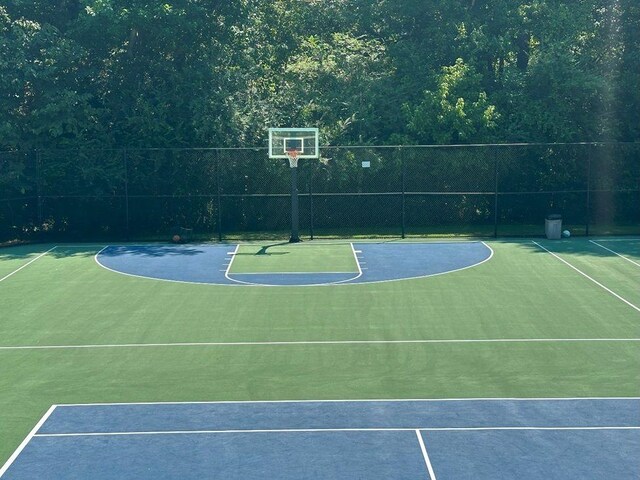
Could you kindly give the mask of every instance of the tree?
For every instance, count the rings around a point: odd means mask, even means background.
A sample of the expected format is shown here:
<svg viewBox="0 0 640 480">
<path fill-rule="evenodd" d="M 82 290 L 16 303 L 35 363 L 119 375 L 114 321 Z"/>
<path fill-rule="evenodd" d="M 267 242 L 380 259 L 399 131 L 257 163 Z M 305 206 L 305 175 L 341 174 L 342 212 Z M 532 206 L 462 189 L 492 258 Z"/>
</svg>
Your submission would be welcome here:
<svg viewBox="0 0 640 480">
<path fill-rule="evenodd" d="M 0 48 L 0 111 L 0 132 L 5 148 L 33 148 L 47 146 L 76 146 L 83 143 L 100 142 L 102 134 L 97 118 L 100 110 L 94 105 L 95 94 L 90 87 L 92 72 L 87 66 L 87 52 L 74 41 L 64 37 L 55 27 L 49 24 L 42 24 L 22 18 L 12 19 L 5 9 L 0 8 L 0 28 L 3 38 Z"/>
<path fill-rule="evenodd" d="M 443 68 L 435 90 L 425 90 L 423 100 L 417 106 L 405 105 L 411 139 L 423 144 L 476 143 L 491 141 L 491 132 L 496 129 L 498 116 L 495 106 L 490 104 L 481 86 L 482 78 L 473 68 L 465 64 L 462 59 L 457 59 L 454 65 Z"/>
<path fill-rule="evenodd" d="M 264 145 L 267 126 L 298 124 L 320 126 L 326 142 L 355 143 L 506 141 L 636 140 L 640 131 L 638 82 L 640 78 L 639 48 L 640 12 L 634 1 L 494 0 L 406 0 L 398 3 L 384 0 L 198 0 L 168 0 L 161 2 L 134 0 L 7 0 L 0 10 L 0 132 L 4 148 L 152 146 L 156 147 Z"/>
</svg>

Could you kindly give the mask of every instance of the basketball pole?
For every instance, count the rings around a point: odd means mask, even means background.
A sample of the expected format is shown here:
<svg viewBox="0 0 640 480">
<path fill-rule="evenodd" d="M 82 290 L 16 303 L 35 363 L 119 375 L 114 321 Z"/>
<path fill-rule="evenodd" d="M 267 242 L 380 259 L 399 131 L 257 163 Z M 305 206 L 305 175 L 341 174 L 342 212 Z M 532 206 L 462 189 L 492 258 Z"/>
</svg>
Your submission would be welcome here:
<svg viewBox="0 0 640 480">
<path fill-rule="evenodd" d="M 301 241 L 299 237 L 299 211 L 298 198 L 297 175 L 297 165 L 295 166 L 291 166 L 290 171 L 291 169 L 291 235 L 289 241 L 291 243 L 297 243 Z"/>
<path fill-rule="evenodd" d="M 319 158 L 319 128 L 269 128 L 269 158 L 288 158 L 291 171 L 291 235 L 289 241 L 291 243 L 297 243 L 302 241 L 299 235 L 299 199 L 297 171 L 298 161 L 300 157 L 309 158 Z"/>
</svg>

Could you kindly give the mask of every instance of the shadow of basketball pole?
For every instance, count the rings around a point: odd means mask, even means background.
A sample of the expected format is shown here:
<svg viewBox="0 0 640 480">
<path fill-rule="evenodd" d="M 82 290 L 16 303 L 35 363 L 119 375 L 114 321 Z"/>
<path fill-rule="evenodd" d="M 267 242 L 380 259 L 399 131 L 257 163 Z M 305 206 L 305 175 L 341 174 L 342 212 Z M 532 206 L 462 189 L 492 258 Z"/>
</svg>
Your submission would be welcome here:
<svg viewBox="0 0 640 480">
<path fill-rule="evenodd" d="M 273 255 L 275 254 L 273 253 L 266 252 L 270 247 L 286 245 L 291 242 L 282 242 L 278 243 L 272 244 L 262 246 L 259 251 L 254 254 L 255 255 Z M 289 252 L 278 252 L 274 255 L 285 255 Z"/>
</svg>

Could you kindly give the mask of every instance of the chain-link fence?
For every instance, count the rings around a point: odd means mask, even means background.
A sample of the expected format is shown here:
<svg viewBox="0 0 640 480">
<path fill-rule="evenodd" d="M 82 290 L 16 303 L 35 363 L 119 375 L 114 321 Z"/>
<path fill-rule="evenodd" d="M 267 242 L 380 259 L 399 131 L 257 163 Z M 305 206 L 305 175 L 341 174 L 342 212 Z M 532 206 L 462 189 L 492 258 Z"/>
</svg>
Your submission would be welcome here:
<svg viewBox="0 0 640 480">
<path fill-rule="evenodd" d="M 300 233 L 303 237 L 352 236 L 472 235 L 477 236 L 536 236 L 544 234 L 544 218 L 551 213 L 561 213 L 565 226 L 575 235 L 640 234 L 640 144 L 577 144 L 373 147 L 323 147 L 320 160 L 300 160 L 298 171 Z M 247 237 L 287 237 L 291 222 L 291 175 L 286 160 L 269 160 L 266 148 L 239 149 L 130 149 L 108 150 L 48 150 L 0 153 L 0 242 L 14 239 L 121 240 L 167 240 L 182 228 L 192 229 L 194 237 L 202 240 Z"/>
</svg>

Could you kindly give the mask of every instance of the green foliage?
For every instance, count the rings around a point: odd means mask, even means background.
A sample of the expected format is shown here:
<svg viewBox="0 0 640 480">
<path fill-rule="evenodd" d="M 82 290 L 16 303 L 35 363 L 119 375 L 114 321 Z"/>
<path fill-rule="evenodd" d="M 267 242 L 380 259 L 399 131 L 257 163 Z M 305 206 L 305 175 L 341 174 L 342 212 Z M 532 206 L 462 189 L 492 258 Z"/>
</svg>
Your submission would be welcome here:
<svg viewBox="0 0 640 480">
<path fill-rule="evenodd" d="M 324 141 L 337 142 L 349 137 L 349 133 L 360 129 L 360 123 L 366 123 L 375 113 L 375 108 L 369 95 L 376 87 L 380 80 L 389 75 L 388 63 L 384 45 L 379 41 L 362 36 L 358 37 L 343 33 L 334 33 L 326 38 L 310 36 L 301 42 L 299 53 L 291 57 L 285 71 L 282 95 L 293 105 L 300 104 L 294 118 L 298 125 L 322 125 Z"/>
<path fill-rule="evenodd" d="M 437 91 L 425 91 L 423 100 L 415 108 L 405 104 L 409 131 L 417 141 L 426 144 L 445 144 L 466 143 L 488 141 L 490 132 L 495 129 L 498 116 L 495 105 L 489 104 L 486 92 L 481 91 L 481 76 L 475 72 L 473 68 L 464 64 L 463 59 L 457 59 L 454 65 L 442 68 L 443 72 L 439 77 L 437 83 Z"/>
<path fill-rule="evenodd" d="M 441 0 L 390 2 L 382 0 L 243 0 L 229 3 L 220 0 L 144 2 L 133 0 L 66 0 L 58 2 L 7 0 L 0 10 L 0 148 L 175 146 L 256 146 L 265 144 L 267 126 L 320 126 L 326 143 L 386 144 L 400 141 L 433 143 L 505 141 L 637 140 L 640 133 L 640 61 L 640 9 L 634 0 L 573 2 L 554 0 L 467 0 L 460 2 Z"/>
</svg>

